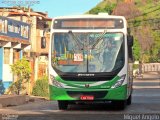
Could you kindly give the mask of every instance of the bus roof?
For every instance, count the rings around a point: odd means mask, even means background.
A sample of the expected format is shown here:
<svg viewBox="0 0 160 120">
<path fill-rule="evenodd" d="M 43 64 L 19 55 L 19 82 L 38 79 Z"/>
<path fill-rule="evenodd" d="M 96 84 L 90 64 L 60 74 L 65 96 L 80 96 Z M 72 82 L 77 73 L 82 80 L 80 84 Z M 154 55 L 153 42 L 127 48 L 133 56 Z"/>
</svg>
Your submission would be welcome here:
<svg viewBox="0 0 160 120">
<path fill-rule="evenodd" d="M 126 20 L 124 16 L 120 16 L 110 15 L 102 13 L 102 14 L 95 15 L 91 14 L 75 15 L 61 16 L 59 16 L 52 19 L 71 19 L 71 18 L 73 19 L 76 18 L 74 19 L 79 18 L 114 18 L 112 19 L 117 18 L 119 18 L 124 20 L 125 22 Z"/>
</svg>

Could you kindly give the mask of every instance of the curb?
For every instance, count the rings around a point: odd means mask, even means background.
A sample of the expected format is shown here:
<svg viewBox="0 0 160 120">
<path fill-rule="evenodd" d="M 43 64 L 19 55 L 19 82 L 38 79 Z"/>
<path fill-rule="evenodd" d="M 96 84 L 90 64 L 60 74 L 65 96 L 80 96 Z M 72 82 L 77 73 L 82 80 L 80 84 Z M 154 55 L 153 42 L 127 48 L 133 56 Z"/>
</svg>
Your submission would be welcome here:
<svg viewBox="0 0 160 120">
<path fill-rule="evenodd" d="M 21 105 L 25 103 L 27 103 L 27 96 L 25 95 L 4 95 L 0 96 L 0 108 L 4 107 L 13 106 Z"/>
</svg>

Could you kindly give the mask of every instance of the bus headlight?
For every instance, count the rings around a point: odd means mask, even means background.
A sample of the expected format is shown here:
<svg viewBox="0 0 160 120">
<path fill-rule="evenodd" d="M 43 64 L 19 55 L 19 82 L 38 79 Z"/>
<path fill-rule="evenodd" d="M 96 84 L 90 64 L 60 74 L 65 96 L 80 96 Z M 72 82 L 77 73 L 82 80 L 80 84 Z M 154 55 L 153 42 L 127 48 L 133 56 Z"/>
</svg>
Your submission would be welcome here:
<svg viewBox="0 0 160 120">
<path fill-rule="evenodd" d="M 51 84 L 59 88 L 63 88 L 63 84 L 56 80 L 55 81 L 55 77 L 52 75 L 50 75 L 50 81 L 53 83 Z"/>
<path fill-rule="evenodd" d="M 125 79 L 126 75 L 127 74 L 125 74 L 121 76 L 120 79 L 110 88 L 115 88 L 120 87 L 123 83 Z"/>
</svg>

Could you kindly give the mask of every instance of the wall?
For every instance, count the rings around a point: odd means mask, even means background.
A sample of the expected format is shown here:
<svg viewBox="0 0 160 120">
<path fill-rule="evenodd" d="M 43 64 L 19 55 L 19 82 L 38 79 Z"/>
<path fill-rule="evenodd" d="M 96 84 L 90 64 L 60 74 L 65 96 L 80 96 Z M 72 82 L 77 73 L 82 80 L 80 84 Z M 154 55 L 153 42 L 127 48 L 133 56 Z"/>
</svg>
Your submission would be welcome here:
<svg viewBox="0 0 160 120">
<path fill-rule="evenodd" d="M 31 32 L 30 40 L 31 38 L 31 52 L 36 52 L 36 46 L 37 46 L 36 42 L 37 40 L 36 35 L 37 31 L 36 33 L 37 30 L 36 29 L 37 19 L 36 21 L 37 17 L 35 16 L 34 16 L 30 19 L 32 19 L 32 23 Z"/>
<path fill-rule="evenodd" d="M 9 58 L 10 56 L 9 60 L 9 64 L 4 64 L 4 58 L 2 62 L 3 66 L 3 79 L 2 77 L 3 81 L 3 82 L 5 89 L 7 89 L 13 81 L 13 74 L 12 74 L 10 65 L 13 64 L 13 48 L 10 48 L 10 52 L 9 55 L 10 53 Z M 4 57 L 4 53 L 3 51 L 3 55 Z"/>
<path fill-rule="evenodd" d="M 42 36 L 40 34 L 40 30 L 37 30 L 37 41 L 38 39 L 37 43 L 37 47 L 36 45 L 37 49 L 36 47 L 37 52 L 42 53 L 48 54 L 49 50 L 49 46 L 50 36 L 49 32 L 48 34 L 46 34 L 45 38 L 46 36 L 46 48 L 41 48 L 41 38 Z"/>
<path fill-rule="evenodd" d="M 3 74 L 3 47 L 0 47 L 0 80 L 2 80 Z"/>
<path fill-rule="evenodd" d="M 4 79 L 2 79 L 3 77 L 3 47 L 0 47 L 0 95 L 4 93 L 5 88 L 4 83 L 2 80 Z"/>
<path fill-rule="evenodd" d="M 0 79 L 1 83 L 0 86 L 0 94 L 2 94 L 6 91 L 4 90 L 7 89 L 10 85 L 12 82 L 11 80 L 13 79 L 11 74 L 11 77 L 10 74 L 10 70 L 9 72 L 10 66 L 8 65 L 3 64 L 4 62 L 4 48 L 2 47 L 0 47 Z"/>
</svg>

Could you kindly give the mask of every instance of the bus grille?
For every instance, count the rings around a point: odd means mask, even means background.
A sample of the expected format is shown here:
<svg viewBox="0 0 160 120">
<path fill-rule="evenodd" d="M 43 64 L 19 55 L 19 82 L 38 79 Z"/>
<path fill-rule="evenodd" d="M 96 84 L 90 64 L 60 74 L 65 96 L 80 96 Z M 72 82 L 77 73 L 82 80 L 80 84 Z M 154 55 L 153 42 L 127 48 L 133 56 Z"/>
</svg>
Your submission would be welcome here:
<svg viewBox="0 0 160 120">
<path fill-rule="evenodd" d="M 83 82 L 90 81 L 107 81 L 111 80 L 116 76 L 112 76 L 100 77 L 63 77 L 61 76 L 62 79 L 66 81 L 85 81 Z"/>
</svg>

